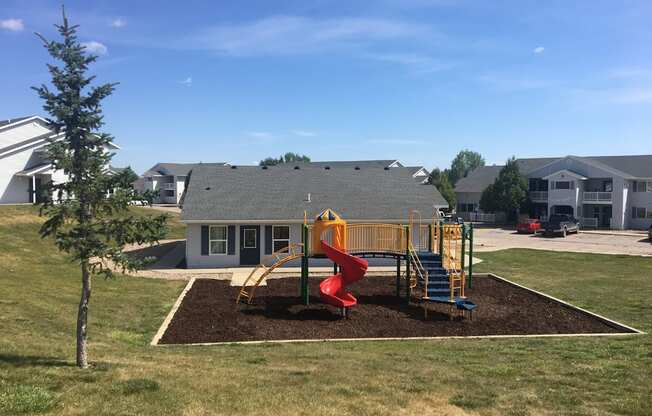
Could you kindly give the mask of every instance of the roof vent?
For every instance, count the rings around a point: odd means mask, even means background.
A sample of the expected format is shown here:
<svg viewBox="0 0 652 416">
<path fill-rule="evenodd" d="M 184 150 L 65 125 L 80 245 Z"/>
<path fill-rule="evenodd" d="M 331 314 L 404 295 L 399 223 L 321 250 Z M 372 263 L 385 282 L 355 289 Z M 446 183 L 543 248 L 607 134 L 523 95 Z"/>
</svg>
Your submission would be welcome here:
<svg viewBox="0 0 652 416">
<path fill-rule="evenodd" d="M 360 170 L 360 167 L 359 166 L 355 166 L 354 169 L 356 170 Z"/>
<path fill-rule="evenodd" d="M 231 168 L 232 169 L 237 169 L 237 166 L 236 165 L 232 165 Z"/>
<path fill-rule="evenodd" d="M 306 199 L 304 199 L 304 202 L 311 202 L 311 193 L 308 193 Z"/>
<path fill-rule="evenodd" d="M 301 168 L 298 166 L 294 166 L 294 170 L 298 170 Z"/>
<path fill-rule="evenodd" d="M 324 169 L 326 170 L 330 170 L 331 169 L 330 166 L 325 166 Z"/>
<path fill-rule="evenodd" d="M 384 166 L 384 170 L 389 171 L 390 169 L 390 168 L 386 166 L 385 168 Z"/>
<path fill-rule="evenodd" d="M 268 168 L 266 165 L 261 167 L 263 170 L 267 170 Z"/>
<path fill-rule="evenodd" d="M 206 187 L 205 190 L 207 191 L 211 190 L 211 187 Z"/>
</svg>

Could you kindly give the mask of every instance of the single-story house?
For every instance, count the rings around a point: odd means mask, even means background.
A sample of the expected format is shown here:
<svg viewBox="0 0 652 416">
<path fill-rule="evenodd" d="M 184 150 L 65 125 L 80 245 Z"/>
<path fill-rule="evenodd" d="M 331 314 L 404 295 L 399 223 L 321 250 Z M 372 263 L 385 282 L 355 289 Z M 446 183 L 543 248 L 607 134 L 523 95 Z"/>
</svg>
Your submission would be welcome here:
<svg viewBox="0 0 652 416">
<path fill-rule="evenodd" d="M 351 164 L 345 163 L 311 163 L 289 164 L 267 167 L 212 164 L 199 164 L 192 170 L 182 202 L 181 221 L 187 225 L 186 261 L 189 268 L 233 267 L 258 264 L 262 257 L 293 243 L 301 243 L 301 227 L 305 216 L 310 221 L 324 209 L 331 208 L 347 221 L 353 223 L 376 222 L 407 224 L 411 210 L 418 210 L 422 218 L 427 220 L 438 214 L 440 209 L 447 207 L 447 203 L 435 187 L 414 179 L 418 170 L 413 167 L 393 167 L 356 162 Z"/>
<path fill-rule="evenodd" d="M 652 223 L 652 155 L 630 155 L 628 156 L 599 156 L 585 157 L 571 156 L 548 158 L 516 159 L 522 174 L 527 178 L 530 198 L 532 202 L 535 216 L 543 219 L 555 213 L 575 215 L 583 226 L 590 227 L 621 229 L 647 229 Z M 479 204 L 482 193 L 497 178 L 502 166 L 482 166 L 458 181 L 455 187 L 457 202 L 457 212 L 462 216 L 473 217 L 473 213 L 482 213 Z"/>
<path fill-rule="evenodd" d="M 56 134 L 50 129 L 46 120 L 38 116 L 30 116 L 0 121 L 0 204 L 14 204 L 39 202 L 39 198 L 43 196 L 44 185 L 50 182 L 61 183 L 68 179 L 62 171 L 54 169 L 47 157 L 45 149 L 50 140 L 57 139 L 63 137 L 63 133 Z M 105 150 L 111 152 L 120 149 L 117 145 L 110 143 Z M 116 173 L 121 169 L 108 166 L 107 171 Z"/>
</svg>

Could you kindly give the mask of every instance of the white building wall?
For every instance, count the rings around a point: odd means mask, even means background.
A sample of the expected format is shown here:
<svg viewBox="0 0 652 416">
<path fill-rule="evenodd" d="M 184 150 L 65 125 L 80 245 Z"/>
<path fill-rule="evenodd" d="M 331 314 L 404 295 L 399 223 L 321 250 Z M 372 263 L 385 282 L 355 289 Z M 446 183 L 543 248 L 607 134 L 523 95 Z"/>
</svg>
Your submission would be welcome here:
<svg viewBox="0 0 652 416">
<path fill-rule="evenodd" d="M 652 224 L 652 218 L 641 219 L 637 218 L 636 219 L 632 218 L 632 207 L 636 207 L 638 208 L 645 207 L 648 212 L 652 212 L 652 192 L 633 192 L 633 184 L 630 180 L 629 185 L 627 204 L 625 215 L 627 228 L 636 229 L 648 229 Z"/>
<path fill-rule="evenodd" d="M 186 231 L 186 262 L 188 268 L 215 268 L 240 267 L 240 258 L 239 254 L 240 240 L 240 225 L 236 225 L 235 234 L 235 254 L 231 255 L 201 255 L 201 230 L 202 224 L 188 224 Z M 302 224 L 294 223 L 296 224 L 274 224 L 277 225 L 289 225 L 290 229 L 290 243 L 301 243 L 302 239 Z M 266 256 L 265 251 L 266 238 L 265 233 L 267 224 L 247 224 L 248 225 L 260 225 L 260 236 L 258 244 L 260 251 L 260 259 L 262 260 Z M 332 266 L 333 263 L 327 258 L 318 259 L 310 258 L 310 267 L 319 267 Z M 369 259 L 370 265 L 378 266 L 385 265 L 396 265 L 395 259 Z M 297 260 L 286 263 L 285 267 L 300 267 L 302 261 L 298 258 Z"/>
<path fill-rule="evenodd" d="M 25 169 L 32 155 L 31 151 L 17 153 L 8 157 L 0 158 L 0 204 L 24 203 L 28 203 L 30 198 L 28 190 L 30 178 L 26 177 L 15 176 L 15 173 L 19 172 Z"/>
</svg>

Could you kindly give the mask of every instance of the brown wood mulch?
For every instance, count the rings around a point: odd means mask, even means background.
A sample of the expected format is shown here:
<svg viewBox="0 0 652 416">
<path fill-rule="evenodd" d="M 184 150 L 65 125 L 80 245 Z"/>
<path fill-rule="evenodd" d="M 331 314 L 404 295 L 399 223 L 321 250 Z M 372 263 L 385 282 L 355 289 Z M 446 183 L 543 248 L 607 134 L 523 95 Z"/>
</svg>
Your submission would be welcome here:
<svg viewBox="0 0 652 416">
<path fill-rule="evenodd" d="M 164 344 L 303 339 L 370 338 L 453 336 L 548 334 L 612 333 L 630 331 L 606 323 L 590 315 L 557 302 L 491 277 L 476 277 L 472 289 L 467 290 L 467 298 L 478 305 L 472 319 L 450 318 L 448 305 L 430 304 L 428 319 L 424 319 L 423 309 L 417 304 L 407 304 L 404 298 L 395 297 L 395 279 L 391 277 L 367 277 L 348 288 L 358 298 L 358 305 L 351 309 L 348 318 L 341 318 L 338 309 L 320 302 L 318 294 L 319 279 L 311 279 L 311 305 L 305 306 L 300 303 L 298 278 L 282 278 L 268 281 L 268 286 L 259 288 L 253 305 L 236 305 L 235 301 L 239 288 L 230 286 L 228 281 L 198 279 L 187 294 L 159 343 Z"/>
</svg>

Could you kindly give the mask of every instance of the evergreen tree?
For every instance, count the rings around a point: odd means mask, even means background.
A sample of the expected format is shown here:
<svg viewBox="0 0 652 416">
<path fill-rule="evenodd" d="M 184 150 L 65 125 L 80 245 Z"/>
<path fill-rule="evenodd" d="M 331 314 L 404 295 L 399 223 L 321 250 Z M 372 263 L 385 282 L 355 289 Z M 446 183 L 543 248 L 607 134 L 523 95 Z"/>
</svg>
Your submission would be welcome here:
<svg viewBox="0 0 652 416">
<path fill-rule="evenodd" d="M 495 212 L 500 211 L 506 213 L 510 219 L 514 219 L 517 215 L 519 210 L 527 205 L 528 197 L 528 188 L 526 179 L 520 172 L 516 159 L 512 157 L 501 170 L 498 177 L 493 184 L 486 188 L 481 197 L 480 206 L 483 211 L 490 212 Z"/>
<path fill-rule="evenodd" d="M 72 260 L 80 265 L 82 289 L 77 318 L 77 366 L 85 369 L 88 365 L 87 334 L 89 303 L 91 292 L 91 276 L 96 275 L 113 276 L 112 270 L 132 270 L 142 265 L 141 261 L 126 256 L 122 251 L 126 244 L 153 244 L 165 236 L 166 216 L 131 216 L 128 205 L 138 197 L 132 187 L 124 185 L 130 178 L 129 172 L 111 176 L 107 169 L 112 156 L 106 149 L 113 137 L 99 131 L 103 124 L 101 102 L 112 93 L 116 84 L 106 84 L 91 87 L 94 76 L 87 76 L 88 66 L 98 58 L 87 53 L 76 37 L 78 26 L 70 25 L 63 10 L 63 23 L 56 26 L 62 41 L 50 41 L 38 34 L 52 58 L 62 65 L 48 64 L 53 89 L 45 85 L 34 88 L 45 103 L 44 108 L 50 115 L 48 122 L 52 130 L 63 137 L 51 139 L 46 148 L 47 155 L 54 168 L 63 171 L 67 177 L 66 182 L 48 185 L 48 198 L 41 204 L 41 214 L 47 218 L 40 230 L 41 237 L 53 237 L 58 248 L 68 254 Z"/>
</svg>

